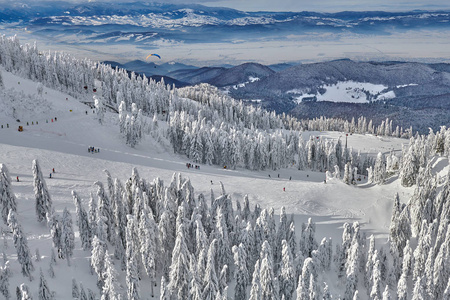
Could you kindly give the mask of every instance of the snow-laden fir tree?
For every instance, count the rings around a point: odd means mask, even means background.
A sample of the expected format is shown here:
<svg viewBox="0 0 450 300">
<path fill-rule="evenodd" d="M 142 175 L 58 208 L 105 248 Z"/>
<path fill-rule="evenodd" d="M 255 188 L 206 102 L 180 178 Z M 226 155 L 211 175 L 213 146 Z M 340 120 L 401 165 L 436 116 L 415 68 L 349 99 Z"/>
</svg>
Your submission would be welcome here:
<svg viewBox="0 0 450 300">
<path fill-rule="evenodd" d="M 103 275 L 105 268 L 105 251 L 104 242 L 100 240 L 97 236 L 94 236 L 92 243 L 92 246 L 90 262 L 92 269 L 97 275 L 97 284 L 101 289 L 103 285 Z"/>
<path fill-rule="evenodd" d="M 157 226 L 153 218 L 153 214 L 150 209 L 146 204 L 141 212 L 141 217 L 139 223 L 139 236 L 141 240 L 141 245 L 140 252 L 142 256 L 142 262 L 147 275 L 149 276 L 151 285 L 151 296 L 154 297 L 154 293 L 153 288 L 156 284 L 156 262 L 158 253 Z"/>
<path fill-rule="evenodd" d="M 127 218 L 128 219 L 126 231 L 126 241 L 127 239 L 126 248 L 126 254 L 127 262 L 126 273 L 127 295 L 128 299 L 134 299 L 139 300 L 140 298 L 139 276 L 136 256 L 137 254 L 135 249 L 134 232 L 136 229 L 137 224 L 135 219 L 132 215 L 128 215 Z"/>
<path fill-rule="evenodd" d="M 165 210 L 162 214 L 158 225 L 159 233 L 159 239 L 161 242 L 162 261 L 161 262 L 163 272 L 168 279 L 169 268 L 172 260 L 172 253 L 175 243 L 175 217 L 173 213 L 169 210 Z"/>
<path fill-rule="evenodd" d="M 324 282 L 324 286 L 322 294 L 322 300 L 331 300 L 332 298 L 332 296 L 329 290 L 329 288 L 326 282 Z"/>
<path fill-rule="evenodd" d="M 97 300 L 95 293 L 90 289 L 88 287 L 88 300 Z"/>
<path fill-rule="evenodd" d="M 312 251 L 318 248 L 318 244 L 315 238 L 315 224 L 310 217 L 307 224 L 302 224 L 302 230 L 300 242 L 300 250 L 305 256 L 310 257 L 311 257 Z"/>
<path fill-rule="evenodd" d="M 406 273 L 402 273 L 397 285 L 397 299 L 400 300 L 407 300 L 408 298 L 408 291 L 407 280 L 407 276 L 404 274 Z"/>
<path fill-rule="evenodd" d="M 88 215 L 89 221 L 90 235 L 91 241 L 92 243 L 93 236 L 96 234 L 97 230 L 97 202 L 92 192 L 90 193 L 89 208 L 89 213 Z"/>
<path fill-rule="evenodd" d="M 102 277 L 104 283 L 101 292 L 101 300 L 121 300 L 121 297 L 118 286 L 118 278 L 117 280 L 118 275 L 107 249 L 105 253 L 104 264 L 104 271 Z"/>
<path fill-rule="evenodd" d="M 378 258 L 377 252 L 376 250 L 373 259 L 374 263 L 373 267 L 373 271 L 371 280 L 371 284 L 370 295 L 371 299 L 375 299 L 376 298 L 380 299 L 382 297 L 381 288 L 381 283 L 382 279 L 381 277 L 380 262 Z"/>
<path fill-rule="evenodd" d="M 194 255 L 190 254 L 190 266 L 191 280 L 189 286 L 189 293 L 191 297 L 192 300 L 202 300 L 202 280 L 200 276 L 199 275 L 197 267 L 198 265 Z"/>
<path fill-rule="evenodd" d="M 223 213 L 223 211 L 220 207 L 217 209 L 216 220 L 216 225 L 211 237 L 217 240 L 217 249 L 216 247 L 218 261 L 217 259 L 218 266 L 216 266 L 216 270 L 222 270 L 223 266 L 232 260 L 231 248 L 231 244 L 228 235 L 228 231 L 225 218 L 226 217 Z M 227 276 L 227 282 L 229 281 Z"/>
<path fill-rule="evenodd" d="M 307 299 L 311 299 L 311 294 L 317 294 L 317 287 L 318 286 L 314 285 L 317 279 L 318 274 L 315 266 L 313 258 L 307 257 L 304 262 L 301 274 L 299 278 L 297 289 L 297 300 Z"/>
<path fill-rule="evenodd" d="M 88 298 L 84 289 L 82 282 L 80 282 L 80 286 L 79 291 L 80 289 L 79 296 L 79 300 L 88 300 Z"/>
<path fill-rule="evenodd" d="M 0 292 L 4 297 L 6 300 L 10 299 L 9 284 L 10 271 L 9 268 L 8 264 L 4 265 L 6 266 L 0 267 Z"/>
<path fill-rule="evenodd" d="M 392 298 L 389 288 L 389 287 L 390 286 L 386 285 L 385 289 L 382 295 L 382 300 L 391 300 Z"/>
<path fill-rule="evenodd" d="M 344 169 L 344 174 L 343 179 L 342 179 L 344 183 L 348 185 L 351 184 L 351 163 L 349 162 L 345 164 Z"/>
<path fill-rule="evenodd" d="M 413 278 L 417 278 L 423 276 L 424 274 L 427 255 L 431 247 L 431 236 L 429 235 L 427 221 L 423 220 L 419 236 L 418 237 L 418 244 L 416 248 L 413 253 L 414 255 L 414 261 Z"/>
<path fill-rule="evenodd" d="M 447 242 L 441 244 L 438 254 L 435 259 L 434 264 L 434 270 L 432 278 L 433 278 L 434 294 L 433 296 L 437 298 L 444 294 L 444 291 L 446 287 L 447 283 L 450 278 L 450 267 L 448 263 L 450 258 L 449 249 L 450 247 Z M 450 225 L 449 230 L 450 232 Z"/>
<path fill-rule="evenodd" d="M 228 265 L 225 264 L 222 268 L 222 270 L 220 271 L 218 280 L 219 292 L 222 293 L 224 289 L 229 285 L 227 285 L 228 269 Z"/>
<path fill-rule="evenodd" d="M 246 300 L 246 289 L 249 283 L 249 276 L 246 263 L 247 259 L 247 254 L 244 246 L 241 242 L 238 246 L 233 246 L 232 251 L 234 255 L 235 273 L 235 277 L 236 283 L 234 297 L 235 300 Z"/>
<path fill-rule="evenodd" d="M 217 240 L 214 239 L 211 243 L 209 247 L 207 258 L 207 263 L 203 280 L 203 300 L 214 300 L 219 289 L 219 285 L 216 271 L 215 261 L 217 245 L 218 245 Z"/>
<path fill-rule="evenodd" d="M 81 201 L 81 199 L 75 191 L 72 191 L 72 194 L 74 201 L 76 209 L 77 217 L 77 222 L 79 229 L 79 236 L 81 241 L 82 249 L 86 251 L 90 249 L 91 245 L 91 233 L 88 215 L 86 211 L 83 207 Z"/>
<path fill-rule="evenodd" d="M 11 230 L 13 234 L 13 239 L 17 254 L 17 259 L 21 265 L 21 271 L 24 277 L 28 277 L 31 281 L 33 278 L 30 272 L 34 271 L 34 266 L 32 262 L 30 251 L 28 245 L 27 239 L 22 230 L 22 228 L 18 222 L 16 217 L 13 211 L 11 210 L 8 216 L 8 225 Z"/>
<path fill-rule="evenodd" d="M 260 268 L 260 273 L 261 295 L 261 299 L 267 300 L 272 299 L 276 300 L 280 298 L 278 293 L 279 289 L 278 281 L 274 274 L 273 269 L 273 254 L 272 250 L 268 241 L 266 240 L 262 245 L 260 257 L 261 261 Z"/>
<path fill-rule="evenodd" d="M 40 271 L 40 279 L 38 296 L 38 300 L 50 300 L 54 299 L 53 294 L 50 290 L 48 286 L 47 282 L 41 269 Z"/>
<path fill-rule="evenodd" d="M 39 162 L 35 159 L 32 163 L 33 180 L 35 197 L 36 201 L 35 207 L 38 221 L 41 222 L 45 220 L 47 214 L 52 215 L 52 201 L 46 185 L 46 183 L 43 177 Z"/>
<path fill-rule="evenodd" d="M 98 200 L 97 211 L 98 217 L 102 216 L 105 217 L 105 223 L 106 227 L 107 239 L 111 244 L 114 244 L 114 240 L 115 236 L 113 220 L 113 212 L 109 197 L 106 195 L 105 190 L 102 183 L 97 181 L 93 184 L 97 186 L 97 194 Z"/>
<path fill-rule="evenodd" d="M 379 152 L 376 159 L 375 164 L 373 171 L 373 182 L 380 185 L 385 183 L 386 179 L 386 164 L 384 155 L 380 152 Z"/>
<path fill-rule="evenodd" d="M 95 110 L 98 120 L 100 124 L 103 124 L 105 110 L 103 100 L 95 95 L 93 97 L 94 102 Z"/>
<path fill-rule="evenodd" d="M 450 278 L 449 278 L 446 289 L 445 290 L 443 296 L 444 299 L 450 299 Z"/>
<path fill-rule="evenodd" d="M 11 180 L 8 169 L 5 164 L 0 164 L 0 200 L 1 212 L 2 218 L 4 223 L 7 224 L 7 220 L 10 209 L 15 212 L 17 211 L 16 199 L 11 187 Z M 0 80 L 1 82 L 1 77 Z"/>
<path fill-rule="evenodd" d="M 62 251 L 63 248 L 61 236 L 62 236 L 62 223 L 61 216 L 53 212 L 50 216 L 48 213 L 46 219 L 48 220 L 47 225 L 50 230 L 50 233 L 52 238 L 53 246 L 58 252 L 58 256 L 61 260 L 65 258 L 65 252 Z"/>
<path fill-rule="evenodd" d="M 75 278 L 72 278 L 72 297 L 76 299 L 80 298 L 80 292 L 77 282 Z"/>
<path fill-rule="evenodd" d="M 412 146 L 411 145 L 407 151 L 406 155 L 403 156 L 400 170 L 400 174 L 401 184 L 406 187 L 409 187 L 415 184 L 419 168 L 419 162 L 417 158 L 416 159 L 416 155 Z"/>
<path fill-rule="evenodd" d="M 73 255 L 73 251 L 75 247 L 75 237 L 73 228 L 72 219 L 71 215 L 67 208 L 68 207 L 65 207 L 63 212 L 62 225 L 61 240 L 62 248 L 61 252 L 63 252 L 68 262 L 70 262 L 70 259 Z"/>
<path fill-rule="evenodd" d="M 284 300 L 292 300 L 293 293 L 296 287 L 296 280 L 295 275 L 294 263 L 290 249 L 289 245 L 287 244 L 286 240 L 282 240 L 282 256 L 280 270 L 279 278 L 280 296 L 284 296 Z"/>
<path fill-rule="evenodd" d="M 412 297 L 411 300 L 423 300 L 428 299 L 429 296 L 428 295 L 424 286 L 424 281 L 423 277 L 419 276 L 418 276 L 415 281 L 414 286 L 412 293 Z"/>
<path fill-rule="evenodd" d="M 280 220 L 278 228 L 276 235 L 276 241 L 274 245 L 274 270 L 276 274 L 277 272 L 281 262 L 282 254 L 282 241 L 287 239 L 287 237 L 289 226 L 286 214 L 285 208 L 284 205 L 281 209 L 280 216 Z"/>
<path fill-rule="evenodd" d="M 31 291 L 30 293 L 28 286 L 23 283 L 20 286 L 20 290 L 19 288 L 21 300 L 30 300 L 34 299 L 32 297 Z M 16 295 L 19 296 L 19 294 Z"/>
<path fill-rule="evenodd" d="M 261 292 L 260 273 L 260 264 L 259 259 L 258 259 L 254 267 L 254 271 L 253 273 L 251 286 L 249 300 L 260 300 L 261 298 Z"/>
</svg>

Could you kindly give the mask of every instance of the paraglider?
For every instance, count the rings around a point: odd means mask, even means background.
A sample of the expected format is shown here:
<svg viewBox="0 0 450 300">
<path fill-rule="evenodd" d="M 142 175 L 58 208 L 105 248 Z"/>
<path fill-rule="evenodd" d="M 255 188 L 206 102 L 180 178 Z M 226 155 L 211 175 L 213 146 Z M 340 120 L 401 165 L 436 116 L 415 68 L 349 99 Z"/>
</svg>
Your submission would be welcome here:
<svg viewBox="0 0 450 300">
<path fill-rule="evenodd" d="M 155 56 L 159 58 L 160 60 L 161 58 L 161 56 L 155 53 L 149 55 L 146 57 L 146 61 L 149 57 L 154 56 Z"/>
</svg>

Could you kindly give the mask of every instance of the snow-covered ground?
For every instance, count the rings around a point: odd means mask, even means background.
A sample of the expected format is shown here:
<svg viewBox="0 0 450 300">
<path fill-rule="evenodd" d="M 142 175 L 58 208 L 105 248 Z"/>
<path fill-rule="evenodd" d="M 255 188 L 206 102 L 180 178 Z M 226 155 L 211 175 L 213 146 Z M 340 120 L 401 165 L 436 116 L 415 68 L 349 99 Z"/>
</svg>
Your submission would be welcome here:
<svg viewBox="0 0 450 300">
<path fill-rule="evenodd" d="M 320 88 L 326 92 L 314 94 L 304 93 L 298 90 L 291 90 L 286 93 L 295 94 L 295 102 L 300 103 L 306 98 L 310 98 L 314 97 L 318 101 L 340 102 L 361 103 L 367 103 L 371 101 L 377 101 L 395 98 L 395 93 L 388 90 L 388 87 L 380 84 L 376 84 L 361 82 L 356 82 L 351 80 L 347 81 L 341 81 L 334 84 L 321 86 Z"/>
<path fill-rule="evenodd" d="M 395 176 L 389 179 L 387 184 L 379 186 L 368 184 L 363 179 L 357 186 L 349 186 L 336 179 L 324 183 L 325 174 L 292 168 L 273 171 L 226 170 L 215 166 L 202 165 L 200 169 L 186 169 L 187 158 L 175 154 L 169 149 L 165 149 L 149 136 L 134 149 L 127 146 L 120 138 L 116 115 L 108 112 L 105 124 L 100 125 L 92 109 L 67 95 L 44 87 L 43 99 L 37 102 L 15 104 L 16 119 L 4 114 L 6 102 L 0 99 L 0 151 L 0 162 L 7 166 L 13 179 L 19 176 L 20 182 L 13 181 L 13 192 L 17 195 L 19 221 L 27 235 L 30 249 L 33 253 L 38 247 L 42 258 L 41 262 L 35 262 L 36 269 L 48 270 L 52 244 L 49 231 L 44 225 L 37 222 L 34 205 L 33 178 L 31 168 L 33 159 L 38 159 L 56 210 L 59 214 L 67 206 L 75 221 L 75 208 L 71 194 L 72 189 L 78 193 L 87 207 L 90 192 L 95 192 L 94 181 L 106 182 L 105 168 L 113 177 L 125 182 L 131 175 L 132 168 L 136 166 L 141 177 L 151 181 L 159 176 L 168 185 L 173 174 L 177 172 L 190 179 L 197 195 L 201 193 L 209 195 L 211 189 L 219 195 L 221 182 L 234 201 L 238 200 L 242 203 L 244 195 L 248 194 L 251 208 L 257 203 L 264 207 L 273 207 L 278 215 L 281 207 L 285 205 L 287 214 L 295 214 L 297 228 L 310 217 L 317 224 L 316 237 L 320 242 L 322 237 L 331 237 L 337 244 L 341 239 L 343 223 L 359 221 L 365 232 L 376 235 L 378 246 L 386 242 L 394 196 L 398 192 L 402 203 L 407 201 L 413 188 L 403 188 Z M 74 258 L 70 268 L 65 261 L 58 260 L 58 264 L 55 268 L 56 278 L 47 277 L 50 289 L 56 292 L 57 299 L 71 299 L 72 277 L 98 294 L 95 275 L 90 275 L 88 257 L 90 253 L 81 250 L 81 243 L 77 236 Z M 306 140 L 311 135 L 326 138 L 347 140 L 348 146 L 354 149 L 375 154 L 379 152 L 399 151 L 408 140 L 355 134 L 346 137 L 342 132 L 309 132 L 302 134 Z M 20 264 L 16 261 L 14 245 L 8 235 L 8 248 L 1 246 L 8 256 L 14 275 L 10 280 L 10 290 L 13 294 L 16 286 L 24 281 L 36 294 L 39 272 L 34 272 L 35 281 L 30 282 L 20 274 Z M 13 75 L 1 70 L 6 90 L 11 88 L 28 94 L 36 94 L 36 83 Z M 440 174 L 448 174 L 448 160 L 442 159 L 434 162 L 434 171 Z M 147 285 L 141 285 L 143 299 L 150 298 Z M 89 146 L 100 148 L 100 153 L 88 153 Z M 336 287 L 329 282 L 331 292 L 338 292 Z M 23 133 L 17 130 L 19 124 L 24 127 Z M 53 167 L 56 172 L 48 179 Z M 125 287 L 125 279 L 121 277 L 121 283 Z M 79 228 L 74 224 L 77 233 Z"/>
</svg>

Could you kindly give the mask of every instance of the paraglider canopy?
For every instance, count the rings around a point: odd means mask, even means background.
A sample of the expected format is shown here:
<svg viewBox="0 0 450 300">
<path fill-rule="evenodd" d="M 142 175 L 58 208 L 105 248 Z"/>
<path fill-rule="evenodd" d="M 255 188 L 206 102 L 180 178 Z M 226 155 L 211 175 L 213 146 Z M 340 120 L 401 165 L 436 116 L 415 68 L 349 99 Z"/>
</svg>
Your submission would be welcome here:
<svg viewBox="0 0 450 300">
<path fill-rule="evenodd" d="M 154 56 L 155 56 L 159 58 L 160 60 L 161 58 L 161 56 L 155 53 L 149 55 L 146 57 L 146 61 L 149 57 Z"/>
</svg>

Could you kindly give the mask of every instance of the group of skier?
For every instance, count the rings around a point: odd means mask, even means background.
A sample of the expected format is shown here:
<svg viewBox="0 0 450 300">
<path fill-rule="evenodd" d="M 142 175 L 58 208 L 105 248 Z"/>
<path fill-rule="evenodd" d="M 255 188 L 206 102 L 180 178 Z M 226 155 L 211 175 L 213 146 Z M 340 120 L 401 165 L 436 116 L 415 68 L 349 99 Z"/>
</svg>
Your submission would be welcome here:
<svg viewBox="0 0 450 300">
<path fill-rule="evenodd" d="M 89 154 L 90 153 L 96 153 L 100 152 L 100 148 L 90 147 L 88 149 Z"/>
<path fill-rule="evenodd" d="M 198 165 L 194 165 L 190 163 L 186 163 L 186 166 L 189 170 L 191 168 L 200 169 L 200 166 Z"/>
</svg>

